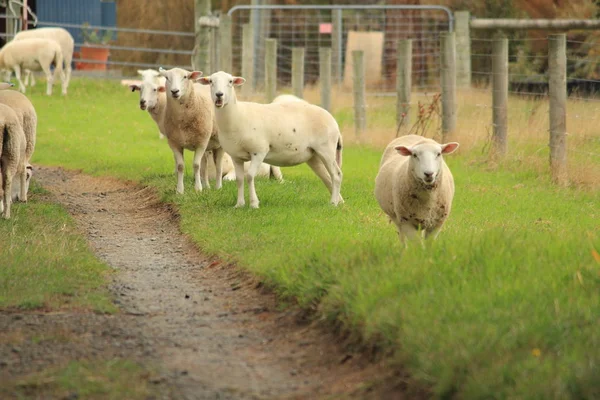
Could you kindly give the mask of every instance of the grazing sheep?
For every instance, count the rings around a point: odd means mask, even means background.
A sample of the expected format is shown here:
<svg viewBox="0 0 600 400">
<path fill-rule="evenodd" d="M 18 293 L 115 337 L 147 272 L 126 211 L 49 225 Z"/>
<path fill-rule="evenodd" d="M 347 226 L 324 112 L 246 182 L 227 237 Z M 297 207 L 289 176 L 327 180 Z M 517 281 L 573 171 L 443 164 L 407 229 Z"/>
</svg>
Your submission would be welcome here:
<svg viewBox="0 0 600 400">
<path fill-rule="evenodd" d="M 21 187 L 20 180 L 16 180 L 18 181 L 13 181 L 12 190 L 12 202 L 21 201 Z M 31 183 L 31 178 L 33 174 L 33 168 L 31 164 L 26 164 L 25 169 L 26 167 L 26 177 L 25 194 L 27 195 L 30 183 Z"/>
<path fill-rule="evenodd" d="M 71 34 L 66 29 L 58 27 L 44 27 L 42 28 L 30 29 L 22 31 L 16 34 L 13 41 L 35 38 L 50 39 L 56 41 L 60 46 L 63 57 L 64 65 L 63 70 L 65 73 L 65 77 L 62 83 L 62 94 L 67 94 L 67 90 L 70 80 L 72 68 L 71 66 L 74 49 L 74 40 Z M 33 74 L 31 74 L 32 84 L 33 87 Z"/>
<path fill-rule="evenodd" d="M 177 193 L 183 194 L 184 189 L 183 180 L 184 166 L 183 149 L 194 151 L 194 158 L 193 162 L 195 182 L 195 190 L 201 191 L 203 186 L 209 187 L 207 165 L 207 158 L 203 156 L 206 150 L 212 150 L 217 171 L 215 188 L 219 189 L 222 185 L 222 174 L 221 170 L 223 151 L 219 142 L 217 125 L 209 91 L 194 81 L 201 76 L 202 72 L 196 71 L 191 72 L 178 68 L 167 70 L 160 68 L 158 73 L 166 79 L 166 89 L 167 97 L 164 123 L 165 135 L 174 155 L 177 172 Z M 203 173 L 200 177 L 201 163 Z"/>
<path fill-rule="evenodd" d="M 14 90 L 4 90 L 14 86 L 9 83 L 0 83 L 0 103 L 11 107 L 17 115 L 24 133 L 26 141 L 26 146 L 25 163 L 29 164 L 34 151 L 36 142 L 37 116 L 35 109 L 30 101 L 26 96 L 19 92 Z"/>
<path fill-rule="evenodd" d="M 164 119 L 166 108 L 166 96 L 165 79 L 159 76 L 157 71 L 149 69 L 147 70 L 137 70 L 142 76 L 142 83 L 139 85 L 135 84 L 129 85 L 132 92 L 136 91 L 136 90 L 140 92 L 140 98 L 139 105 L 141 110 L 147 110 L 148 113 L 157 125 L 159 129 L 159 138 L 164 138 Z"/>
<path fill-rule="evenodd" d="M 406 239 L 414 239 L 419 232 L 424 233 L 426 237 L 436 237 L 450 212 L 454 193 L 454 182 L 452 174 L 443 159 L 443 154 L 450 154 L 458 148 L 459 144 L 455 142 L 440 144 L 433 140 L 416 135 L 406 135 L 398 138 L 389 143 L 384 152 L 380 165 L 380 169 L 375 181 L 375 196 L 382 209 L 396 225 L 400 239 L 406 244 Z"/>
<path fill-rule="evenodd" d="M 238 101 L 236 95 L 234 86 L 242 85 L 246 80 L 241 77 L 235 77 L 222 71 L 201 78 L 199 82 L 205 85 L 210 85 L 219 131 L 219 139 L 226 152 L 232 157 L 236 173 L 238 192 L 236 207 L 245 206 L 243 161 L 251 161 L 247 176 L 251 208 L 259 208 L 259 202 L 254 185 L 254 178 L 263 161 L 275 166 L 290 166 L 307 163 L 326 186 L 331 194 L 331 203 L 336 205 L 343 201 L 340 192 L 342 177 L 341 165 L 342 151 L 342 137 L 336 120 L 324 109 L 306 102 L 294 101 L 279 103 L 262 104 Z"/>
<path fill-rule="evenodd" d="M 60 73 L 63 87 L 63 94 L 66 94 L 65 79 L 65 75 L 62 68 L 63 60 L 62 52 L 59 44 L 53 40 L 47 39 L 32 38 L 8 42 L 0 51 L 0 69 L 5 69 L 14 70 L 16 78 L 19 83 L 19 90 L 25 94 L 26 88 L 21 78 L 21 69 L 27 69 L 32 71 L 43 70 L 47 79 L 47 87 L 46 94 L 51 96 L 53 84 L 56 74 Z M 51 68 L 53 62 L 55 65 L 55 70 L 53 75 Z"/>
<path fill-rule="evenodd" d="M 20 192 L 17 196 L 23 201 L 27 201 L 26 165 L 25 160 L 26 144 L 25 135 L 18 116 L 12 108 L 4 104 L 0 104 L 0 164 L 2 184 L 1 187 L 2 194 L 0 204 L 0 209 L 5 219 L 9 219 L 10 215 L 13 191 L 12 186 L 13 177 L 16 177 L 19 181 Z"/>
</svg>

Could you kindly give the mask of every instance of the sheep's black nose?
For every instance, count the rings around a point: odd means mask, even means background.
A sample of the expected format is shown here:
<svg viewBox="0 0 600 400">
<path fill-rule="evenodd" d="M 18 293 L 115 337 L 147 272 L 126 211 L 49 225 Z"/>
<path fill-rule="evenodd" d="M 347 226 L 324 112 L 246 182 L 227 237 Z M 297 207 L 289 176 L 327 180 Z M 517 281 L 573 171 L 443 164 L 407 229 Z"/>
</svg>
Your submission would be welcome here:
<svg viewBox="0 0 600 400">
<path fill-rule="evenodd" d="M 224 92 L 216 92 L 215 94 L 217 98 L 222 98 L 224 94 L 222 93 Z"/>
<path fill-rule="evenodd" d="M 177 90 L 171 90 L 171 92 L 173 95 L 177 95 L 179 92 L 178 88 Z"/>
<path fill-rule="evenodd" d="M 424 172 L 425 178 L 430 179 L 434 178 L 433 177 L 433 172 Z"/>
<path fill-rule="evenodd" d="M 140 100 L 140 105 L 143 106 L 147 103 L 146 102 L 145 100 Z"/>
</svg>

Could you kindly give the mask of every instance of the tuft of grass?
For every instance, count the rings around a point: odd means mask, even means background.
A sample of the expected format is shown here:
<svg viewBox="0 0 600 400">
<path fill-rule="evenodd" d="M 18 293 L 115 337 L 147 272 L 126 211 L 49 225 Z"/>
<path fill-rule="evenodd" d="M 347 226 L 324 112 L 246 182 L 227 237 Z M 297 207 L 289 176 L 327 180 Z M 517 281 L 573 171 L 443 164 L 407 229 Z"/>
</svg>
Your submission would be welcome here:
<svg viewBox="0 0 600 400">
<path fill-rule="evenodd" d="M 552 186 L 547 169 L 547 118 L 545 101 L 511 98 L 510 154 L 501 162 L 487 163 L 485 151 L 490 129 L 489 92 L 475 91 L 460 93 L 458 141 L 463 143 L 459 153 L 446 159 L 454 175 L 457 191 L 450 219 L 436 242 L 404 249 L 374 199 L 373 190 L 382 146 L 396 135 L 393 99 L 369 98 L 369 133 L 363 138 L 354 138 L 348 96 L 335 96 L 334 113 L 345 134 L 343 195 L 346 203 L 336 208 L 329 206 L 327 190 L 306 166 L 284 169 L 285 183 L 260 180 L 256 183 L 261 209 L 234 209 L 236 186 L 227 181 L 222 190 L 193 193 L 191 173 L 186 178 L 186 194 L 176 197 L 172 156 L 167 144 L 156 137 L 156 128 L 151 119 L 136 107 L 137 97 L 115 83 L 74 79 L 68 98 L 32 96 L 40 117 L 40 131 L 34 161 L 134 180 L 157 189 L 164 200 L 175 204 L 180 212 L 183 231 L 191 236 L 205 253 L 233 261 L 255 273 L 282 295 L 318 312 L 319 316 L 346 329 L 364 343 L 383 349 L 393 365 L 404 367 L 419 385 L 429 388 L 437 398 L 599 398 L 600 333 L 595 328 L 600 310 L 600 266 L 595 258 L 600 250 L 600 194 L 595 183 L 575 182 L 568 189 Z M 581 124 L 571 131 L 570 150 L 599 153 L 594 128 L 595 102 L 573 103 L 568 115 L 586 115 Z M 589 157 L 581 175 L 598 179 L 598 163 Z"/>
<path fill-rule="evenodd" d="M 74 398 L 97 399 L 147 399 L 153 392 L 150 381 L 152 372 L 135 362 L 122 359 L 114 359 L 106 361 L 73 361 L 62 367 L 51 368 L 16 381 L 4 381 L 0 386 L 0 394 L 13 398 Z"/>
<path fill-rule="evenodd" d="M 106 287 L 106 278 L 110 269 L 92 254 L 86 242 L 78 232 L 71 218 L 63 208 L 51 202 L 45 197 L 43 189 L 34 182 L 30 189 L 30 199 L 27 204 L 17 203 L 13 205 L 14 212 L 11 219 L 0 221 L 0 258 L 1 262 L 0 275 L 0 309 L 89 309 L 99 312 L 111 313 L 116 311 Z"/>
</svg>

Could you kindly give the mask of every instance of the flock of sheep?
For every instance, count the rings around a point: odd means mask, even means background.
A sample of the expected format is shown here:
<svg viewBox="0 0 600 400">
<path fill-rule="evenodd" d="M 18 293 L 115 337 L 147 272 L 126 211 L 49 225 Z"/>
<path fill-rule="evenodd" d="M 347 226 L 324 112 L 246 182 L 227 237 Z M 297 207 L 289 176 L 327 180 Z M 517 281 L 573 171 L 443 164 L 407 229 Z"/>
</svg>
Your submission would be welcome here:
<svg viewBox="0 0 600 400">
<path fill-rule="evenodd" d="M 175 68 L 168 70 L 138 70 L 142 77 L 141 83 L 129 85 L 132 91 L 139 91 L 139 107 L 148 112 L 173 152 L 177 179 L 176 193 L 184 193 L 184 149 L 193 151 L 194 187 L 197 192 L 209 187 L 209 179 L 215 179 L 215 188 L 221 188 L 223 179 L 236 181 L 238 189 L 236 207 L 245 207 L 244 182 L 248 182 L 250 207 L 259 208 L 254 178 L 261 175 L 283 180 L 280 168 L 306 163 L 327 187 L 333 206 L 344 202 L 341 195 L 343 139 L 335 117 L 324 109 L 291 95 L 280 95 L 272 103 L 264 104 L 237 100 L 236 88 L 245 82 L 244 78 L 221 71 L 204 77 L 201 72 Z M 454 191 L 453 177 L 442 156 L 458 149 L 458 143 L 439 144 L 433 140 L 414 135 L 406 135 L 393 140 L 385 149 L 375 181 L 375 196 L 383 210 L 396 225 L 400 239 L 404 242 L 422 235 L 435 237 L 450 213 Z M 0 154 L 4 194 L 2 202 L 4 217 L 9 219 L 11 198 L 26 201 L 31 156 L 35 143 L 36 112 L 25 96 L 13 90 L 4 90 L 11 84 L 1 84 L 0 93 L 0 112 L 3 127 Z M 47 94 L 51 94 L 53 78 L 50 73 L 50 63 L 63 77 L 63 95 L 66 91 L 70 77 L 70 61 L 72 57 L 72 40 L 64 40 L 63 28 L 44 28 L 24 32 L 30 36 L 10 43 L 0 50 L 0 69 L 14 70 L 22 92 L 26 89 L 19 72 L 40 65 L 49 80 Z M 17 189 L 11 189 L 11 183 L 15 175 L 18 179 Z M 30 53 L 20 53 L 11 49 L 18 45 L 23 52 L 27 48 Z M 56 45 L 46 46 L 41 42 L 54 41 Z M 214 171 L 210 171 L 209 158 L 214 164 Z M 45 38 L 33 39 L 36 33 Z M 65 76 L 61 60 L 65 61 Z"/>
</svg>

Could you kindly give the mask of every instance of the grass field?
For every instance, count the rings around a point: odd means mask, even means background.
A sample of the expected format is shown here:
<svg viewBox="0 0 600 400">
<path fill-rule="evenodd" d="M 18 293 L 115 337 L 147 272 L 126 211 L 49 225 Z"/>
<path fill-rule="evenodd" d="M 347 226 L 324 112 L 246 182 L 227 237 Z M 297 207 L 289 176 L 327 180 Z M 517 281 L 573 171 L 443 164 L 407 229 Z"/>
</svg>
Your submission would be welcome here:
<svg viewBox="0 0 600 400">
<path fill-rule="evenodd" d="M 457 191 L 452 213 L 439 239 L 423 248 L 416 246 L 403 250 L 372 194 L 382 147 L 395 135 L 393 99 L 369 98 L 369 133 L 360 139 L 353 138 L 351 100 L 337 95 L 334 113 L 345 135 L 343 195 L 346 203 L 337 209 L 329 205 L 327 191 L 306 166 L 284 169 L 285 183 L 257 181 L 260 210 L 234 209 L 236 184 L 228 182 L 221 191 L 192 192 L 189 154 L 185 196 L 174 196 L 173 156 L 149 117 L 137 108 L 138 95 L 113 82 L 74 79 L 67 98 L 42 96 L 40 87 L 30 96 L 38 111 L 40 121 L 34 163 L 80 169 L 91 174 L 116 176 L 157 188 L 163 199 L 178 206 L 183 230 L 191 235 L 203 251 L 234 262 L 258 275 L 283 296 L 317 312 L 320 317 L 344 328 L 356 341 L 385 350 L 393 364 L 407 369 L 417 384 L 431 389 L 436 398 L 592 398 L 600 396 L 600 332 L 597 327 L 600 310 L 600 191 L 600 168 L 596 102 L 577 102 L 569 114 L 571 187 L 555 188 L 548 178 L 545 103 L 519 99 L 511 102 L 510 155 L 500 163 L 488 163 L 483 152 L 490 128 L 489 96 L 475 91 L 459 95 L 459 153 L 446 158 L 455 176 Z M 17 216 L 23 216 L 33 204 L 15 206 Z"/>
</svg>

